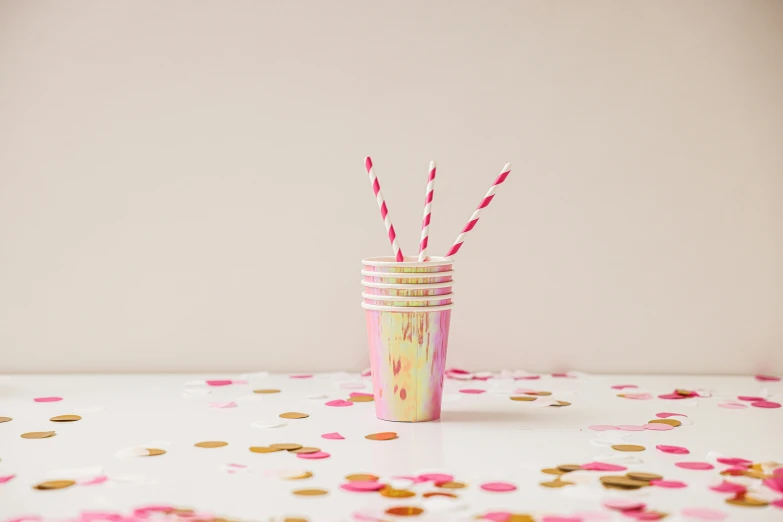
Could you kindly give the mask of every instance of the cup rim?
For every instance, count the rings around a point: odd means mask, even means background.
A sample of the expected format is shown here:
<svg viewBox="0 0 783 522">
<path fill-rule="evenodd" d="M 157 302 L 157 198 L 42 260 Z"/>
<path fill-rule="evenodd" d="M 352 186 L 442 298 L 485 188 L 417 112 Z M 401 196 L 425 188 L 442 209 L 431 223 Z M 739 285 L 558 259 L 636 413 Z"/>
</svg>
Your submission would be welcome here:
<svg viewBox="0 0 783 522">
<path fill-rule="evenodd" d="M 363 286 L 371 288 L 377 288 L 400 289 L 412 290 L 433 289 L 449 287 L 453 286 L 453 281 L 439 283 L 417 284 L 380 283 L 361 280 Z"/>
<path fill-rule="evenodd" d="M 454 307 L 454 303 L 445 305 L 418 307 L 399 307 L 378 305 L 374 305 L 366 303 L 361 303 L 362 308 L 366 310 L 375 311 L 404 312 L 413 313 L 418 313 L 422 311 L 431 312 L 436 312 L 450 310 Z"/>
<path fill-rule="evenodd" d="M 360 295 L 364 298 L 379 301 L 434 301 L 444 299 L 451 299 L 454 294 L 451 293 L 433 296 L 388 296 L 363 293 Z"/>
<path fill-rule="evenodd" d="M 453 276 L 454 272 L 453 270 L 438 272 L 378 272 L 362 270 L 361 273 L 363 276 L 378 277 L 405 278 L 429 278 Z"/>
<path fill-rule="evenodd" d="M 431 261 L 419 262 L 417 257 L 411 256 L 405 256 L 403 262 L 397 262 L 395 256 L 377 256 L 377 257 L 362 258 L 363 265 L 370 266 L 386 267 L 393 266 L 406 268 L 417 267 L 429 267 L 453 264 L 453 259 L 448 259 L 442 256 L 427 256 Z"/>
</svg>

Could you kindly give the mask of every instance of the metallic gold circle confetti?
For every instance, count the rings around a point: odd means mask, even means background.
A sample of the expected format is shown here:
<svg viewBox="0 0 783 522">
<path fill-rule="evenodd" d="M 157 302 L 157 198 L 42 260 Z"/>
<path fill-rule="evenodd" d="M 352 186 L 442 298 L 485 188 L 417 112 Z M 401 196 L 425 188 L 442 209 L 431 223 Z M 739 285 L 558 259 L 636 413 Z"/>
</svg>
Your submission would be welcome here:
<svg viewBox="0 0 783 522">
<path fill-rule="evenodd" d="M 328 491 L 323 489 L 299 489 L 292 492 L 292 493 L 299 496 L 319 496 L 328 494 Z"/>
<path fill-rule="evenodd" d="M 744 507 L 764 507 L 768 505 L 768 502 L 763 500 L 758 499 L 745 496 L 738 496 L 738 497 L 726 499 L 726 503 L 733 505 Z"/>
<path fill-rule="evenodd" d="M 599 478 L 603 485 L 607 487 L 612 487 L 626 489 L 637 489 L 645 486 L 649 486 L 649 482 L 634 480 L 624 476 L 604 476 Z"/>
<path fill-rule="evenodd" d="M 511 396 L 510 399 L 514 401 L 523 401 L 528 402 L 537 400 L 536 399 L 536 397 L 526 396 Z"/>
<path fill-rule="evenodd" d="M 352 474 L 345 476 L 345 480 L 352 481 L 372 482 L 377 481 L 380 477 L 370 474 L 357 473 L 359 474 Z"/>
<path fill-rule="evenodd" d="M 545 468 L 541 470 L 542 473 L 554 475 L 562 475 L 566 472 L 558 468 Z"/>
<path fill-rule="evenodd" d="M 568 486 L 574 484 L 572 482 L 564 481 L 557 479 L 558 480 L 541 482 L 540 485 L 545 487 L 552 488 L 558 488 Z"/>
<path fill-rule="evenodd" d="M 206 441 L 200 442 L 195 444 L 194 446 L 202 448 L 215 448 L 224 447 L 228 445 L 228 443 L 223 441 Z"/>
<path fill-rule="evenodd" d="M 551 396 L 552 394 L 551 392 L 547 391 L 532 391 L 528 392 L 524 392 L 525 395 L 536 396 Z"/>
<path fill-rule="evenodd" d="M 13 420 L 11 417 L 4 417 L 0 416 L 0 423 L 4 423 Z"/>
<path fill-rule="evenodd" d="M 663 476 L 658 474 L 642 472 L 630 472 L 625 475 L 629 478 L 640 481 L 649 482 L 653 480 L 662 480 Z"/>
<path fill-rule="evenodd" d="M 415 496 L 415 493 L 411 491 L 392 488 L 388 486 L 386 486 L 379 491 L 382 496 L 389 498 L 407 498 Z"/>
<path fill-rule="evenodd" d="M 381 441 L 392 440 L 398 438 L 397 433 L 393 432 L 382 432 L 366 435 L 365 438 L 369 440 L 376 440 Z"/>
<path fill-rule="evenodd" d="M 558 400 L 555 404 L 552 404 L 549 406 L 554 407 L 564 407 L 569 406 L 572 404 L 570 402 Z"/>
<path fill-rule="evenodd" d="M 417 507 L 411 507 L 399 506 L 386 509 L 385 512 L 386 514 L 398 516 L 417 516 L 423 513 L 425 511 L 421 508 Z"/>
<path fill-rule="evenodd" d="M 456 494 L 444 492 L 427 492 L 421 495 L 425 498 L 437 497 L 458 498 Z"/>
<path fill-rule="evenodd" d="M 166 452 L 165 450 L 156 448 L 144 448 L 148 451 L 148 456 L 157 456 L 165 454 Z"/>
<path fill-rule="evenodd" d="M 282 391 L 278 389 L 259 389 L 257 390 L 253 390 L 253 393 L 260 394 L 272 394 L 279 393 Z"/>
<path fill-rule="evenodd" d="M 669 425 L 673 427 L 678 427 L 682 425 L 682 422 L 675 419 L 665 418 L 667 419 L 657 419 L 651 420 L 647 423 L 650 424 L 665 424 Z"/>
<path fill-rule="evenodd" d="M 264 446 L 256 446 L 248 448 L 250 449 L 248 450 L 255 453 L 269 453 L 283 451 L 281 448 L 268 447 Z"/>
<path fill-rule="evenodd" d="M 72 415 L 63 415 L 57 416 L 50 418 L 50 421 L 55 422 L 71 422 L 78 421 L 82 419 L 82 417 L 78 415 L 74 415 L 70 414 Z"/>
<path fill-rule="evenodd" d="M 274 444 L 270 444 L 269 447 L 288 451 L 297 450 L 303 447 L 301 444 L 293 443 L 278 443 Z"/>
<path fill-rule="evenodd" d="M 309 414 L 298 412 L 287 412 L 279 415 L 280 418 L 291 419 L 301 419 L 308 418 Z"/>
<path fill-rule="evenodd" d="M 467 487 L 465 483 L 453 481 L 444 481 L 446 482 L 440 482 L 436 483 L 437 487 L 449 489 L 461 489 Z"/>
<path fill-rule="evenodd" d="M 513 514 L 508 518 L 507 517 L 506 522 L 535 522 L 532 516 L 531 515 L 523 514 Z"/>
<path fill-rule="evenodd" d="M 561 465 L 557 466 L 557 469 L 566 473 L 581 470 L 581 465 L 571 464 L 564 464 L 566 465 Z"/>
<path fill-rule="evenodd" d="M 631 452 L 636 452 L 645 451 L 645 447 L 640 445 L 626 444 L 619 444 L 610 446 L 616 451 Z"/>
<path fill-rule="evenodd" d="M 54 480 L 52 481 L 46 481 L 35 485 L 33 489 L 44 490 L 63 489 L 74 485 L 76 482 L 72 480 Z"/>
<path fill-rule="evenodd" d="M 771 478 L 771 476 L 767 475 L 760 471 L 750 469 L 748 470 L 744 470 L 742 474 L 745 476 L 758 479 L 764 479 Z"/>
<path fill-rule="evenodd" d="M 307 454 L 319 452 L 321 451 L 320 448 L 314 447 L 302 447 L 293 450 L 289 450 L 290 453 L 303 454 Z"/>
<path fill-rule="evenodd" d="M 48 438 L 52 437 L 56 435 L 56 431 L 48 431 L 44 432 L 30 432 L 22 434 L 21 437 L 27 439 L 39 439 Z"/>
<path fill-rule="evenodd" d="M 282 522 L 309 522 L 309 520 L 305 518 L 295 517 L 285 517 Z M 227 521 L 219 521 L 215 520 L 215 522 L 229 522 Z"/>
<path fill-rule="evenodd" d="M 310 478 L 314 475 L 308 471 L 299 471 L 297 472 L 286 472 L 279 474 L 280 478 L 287 480 L 298 480 Z"/>
<path fill-rule="evenodd" d="M 373 396 L 365 395 L 356 395 L 358 396 L 353 396 L 348 398 L 348 401 L 356 403 L 360 403 L 371 402 L 375 401 Z"/>
</svg>

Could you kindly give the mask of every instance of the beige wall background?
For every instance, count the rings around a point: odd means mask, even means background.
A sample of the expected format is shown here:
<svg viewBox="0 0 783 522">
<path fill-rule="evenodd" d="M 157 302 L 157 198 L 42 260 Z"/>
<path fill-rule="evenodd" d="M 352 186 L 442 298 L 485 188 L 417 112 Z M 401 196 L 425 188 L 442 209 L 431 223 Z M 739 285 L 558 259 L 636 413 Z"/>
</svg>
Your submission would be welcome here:
<svg viewBox="0 0 783 522">
<path fill-rule="evenodd" d="M 506 160 L 515 164 L 511 175 L 458 256 L 450 365 L 476 369 L 576 369 L 593 372 L 783 373 L 783 1 L 429 1 L 423 2 L 311 1 L 0 1 L 0 372 L 131 372 L 361 369 L 367 365 L 359 270 L 362 256 L 388 255 L 391 251 L 361 162 L 372 155 L 405 253 L 416 252 L 428 160 L 439 161 L 430 252 L 444 254 Z"/>
</svg>

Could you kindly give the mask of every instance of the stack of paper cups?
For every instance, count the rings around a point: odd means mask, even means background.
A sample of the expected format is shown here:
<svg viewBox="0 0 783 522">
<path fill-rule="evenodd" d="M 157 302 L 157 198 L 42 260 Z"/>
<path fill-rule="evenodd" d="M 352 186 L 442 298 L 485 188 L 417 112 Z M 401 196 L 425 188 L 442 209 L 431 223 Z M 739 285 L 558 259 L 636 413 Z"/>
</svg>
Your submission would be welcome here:
<svg viewBox="0 0 783 522">
<path fill-rule="evenodd" d="M 363 258 L 362 282 L 364 289 L 362 306 L 365 310 L 376 414 L 379 419 L 393 421 L 416 422 L 440 419 L 442 392 L 452 304 L 452 261 L 437 257 L 430 257 L 428 262 L 418 262 L 414 256 L 399 263 L 392 257 Z"/>
</svg>

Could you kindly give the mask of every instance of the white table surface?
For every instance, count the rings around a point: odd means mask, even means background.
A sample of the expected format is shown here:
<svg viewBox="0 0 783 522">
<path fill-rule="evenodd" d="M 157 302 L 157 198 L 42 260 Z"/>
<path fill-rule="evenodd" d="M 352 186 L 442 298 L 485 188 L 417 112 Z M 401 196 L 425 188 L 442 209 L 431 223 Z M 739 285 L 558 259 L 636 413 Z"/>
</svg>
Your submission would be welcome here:
<svg viewBox="0 0 783 522">
<path fill-rule="evenodd" d="M 483 512 L 503 510 L 533 514 L 541 521 L 545 515 L 593 511 L 609 513 L 609 520 L 632 520 L 601 506 L 602 499 L 618 497 L 642 498 L 649 508 L 671 514 L 666 520 L 698 520 L 682 516 L 682 508 L 703 507 L 721 510 L 731 522 L 783 521 L 783 509 L 771 506 L 754 510 L 725 504 L 723 495 L 707 489 L 720 481 L 721 464 L 709 472 L 676 468 L 674 462 L 714 460 L 714 452 L 755 461 L 783 461 L 783 409 L 723 409 L 718 404 L 738 395 L 766 395 L 779 402 L 783 391 L 782 382 L 759 382 L 752 376 L 600 376 L 577 374 L 576 378 L 556 378 L 546 374 L 537 380 L 494 379 L 466 382 L 447 379 L 442 420 L 428 423 L 390 423 L 375 419 L 373 402 L 341 408 L 325 406 L 326 400 L 347 398 L 352 391 L 372 391 L 368 379 L 353 373 L 320 374 L 306 380 L 262 373 L 244 375 L 172 375 L 0 376 L 0 415 L 14 418 L 0 426 L 0 476 L 17 474 L 0 488 L 0 521 L 28 513 L 59 519 L 78 515 L 82 510 L 130 510 L 149 503 L 165 503 L 245 520 L 268 520 L 274 517 L 299 516 L 315 521 L 348 521 L 359 510 L 381 513 L 389 505 L 423 506 L 425 514 L 409 520 L 470 520 Z M 558 489 L 541 488 L 539 482 L 553 479 L 539 470 L 561 464 L 603 460 L 612 455 L 642 459 L 628 469 L 657 473 L 689 484 L 685 489 L 646 488 L 629 492 L 606 490 L 596 481 Z M 438 489 L 431 485 L 415 485 L 416 498 L 388 499 L 376 493 L 353 493 L 338 488 L 348 473 L 370 473 L 384 477 L 415 474 L 437 468 L 470 486 L 454 491 L 460 499 L 423 499 L 419 493 Z M 683 412 L 694 423 L 663 432 L 627 432 L 624 442 L 646 446 L 644 453 L 621 453 L 592 444 L 601 435 L 587 427 L 596 424 L 644 424 L 660 412 Z M 289 453 L 254 454 L 248 447 L 289 441 L 320 448 L 332 457 L 320 460 L 303 460 Z M 555 392 L 553 397 L 572 402 L 568 408 L 535 407 L 535 403 L 508 400 L 512 390 L 522 387 Z M 107 474 L 106 483 L 40 492 L 31 486 L 48 479 L 73 478 L 80 474 Z M 216 387 L 188 387 L 212 393 L 186 397 L 184 384 L 190 380 L 245 378 L 250 383 Z M 310 413 L 309 419 L 288 420 L 285 427 L 265 429 L 250 426 L 253 421 L 272 419 L 289 410 Z M 116 453 L 125 447 L 141 446 L 166 448 L 167 454 L 156 457 L 117 458 Z M 675 401 L 656 398 L 677 388 L 710 390 L 712 397 Z M 634 384 L 654 395 L 652 400 L 620 399 L 611 385 Z M 283 480 L 268 473 L 272 469 L 310 470 L 315 476 L 304 480 Z M 480 483 L 499 480 L 513 482 L 519 489 L 507 494 L 480 490 Z M 290 491 L 303 487 L 325 488 L 331 493 L 321 497 L 298 497 Z M 669 455 L 656 450 L 656 444 L 688 446 L 691 455 Z M 397 431 L 399 439 L 385 442 L 365 440 L 367 433 Z M 23 432 L 56 430 L 56 437 L 31 441 L 20 437 Z M 74 423 L 50 423 L 51 416 L 78 413 L 84 418 Z M 193 443 L 215 439 L 230 443 L 224 448 L 200 449 Z M 228 474 L 223 466 L 232 463 L 248 465 L 247 472 Z M 237 408 L 213 409 L 208 403 L 234 400 Z M 484 388 L 489 392 L 474 396 L 458 392 L 465 388 Z M 257 388 L 277 388 L 283 392 L 270 395 L 252 394 Z M 324 440 L 320 434 L 338 431 L 346 440 Z M 61 402 L 36 403 L 34 397 L 61 396 Z M 364 383 L 364 389 L 343 389 L 345 382 Z M 311 394 L 325 394 L 328 398 L 306 399 Z M 384 520 L 408 520 L 384 515 Z"/>
</svg>

